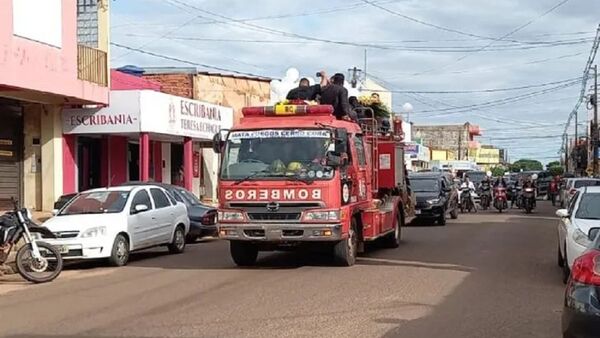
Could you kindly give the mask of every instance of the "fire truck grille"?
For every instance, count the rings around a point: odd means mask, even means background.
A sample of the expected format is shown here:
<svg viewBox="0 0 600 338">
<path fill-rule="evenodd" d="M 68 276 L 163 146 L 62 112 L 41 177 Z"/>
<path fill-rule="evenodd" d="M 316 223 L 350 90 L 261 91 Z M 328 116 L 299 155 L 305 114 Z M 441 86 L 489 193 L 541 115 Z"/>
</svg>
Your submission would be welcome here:
<svg viewBox="0 0 600 338">
<path fill-rule="evenodd" d="M 252 220 L 259 220 L 263 221 L 266 220 L 270 221 L 279 220 L 285 220 L 289 221 L 294 220 L 299 220 L 300 218 L 300 213 L 248 213 L 248 217 Z"/>
</svg>

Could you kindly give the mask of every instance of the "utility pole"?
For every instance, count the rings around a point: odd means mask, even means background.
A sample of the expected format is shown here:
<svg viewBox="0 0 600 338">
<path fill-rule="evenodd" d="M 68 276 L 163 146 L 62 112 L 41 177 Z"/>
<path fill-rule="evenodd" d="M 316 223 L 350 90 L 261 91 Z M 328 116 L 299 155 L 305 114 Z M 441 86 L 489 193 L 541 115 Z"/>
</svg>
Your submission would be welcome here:
<svg viewBox="0 0 600 338">
<path fill-rule="evenodd" d="M 568 146 L 569 144 L 568 140 L 568 136 L 566 136 L 565 139 L 565 173 L 568 173 L 569 171 L 569 150 Z"/>
<path fill-rule="evenodd" d="M 367 76 L 367 62 L 368 64 L 367 57 L 367 49 L 365 49 L 364 52 L 364 80 L 366 84 Z"/>
<path fill-rule="evenodd" d="M 598 85 L 597 76 L 598 78 L 597 69 L 597 64 L 594 67 L 594 90 L 593 99 L 594 119 L 593 134 L 592 132 L 593 138 L 593 171 L 595 176 L 598 175 L 598 116 Z"/>
</svg>

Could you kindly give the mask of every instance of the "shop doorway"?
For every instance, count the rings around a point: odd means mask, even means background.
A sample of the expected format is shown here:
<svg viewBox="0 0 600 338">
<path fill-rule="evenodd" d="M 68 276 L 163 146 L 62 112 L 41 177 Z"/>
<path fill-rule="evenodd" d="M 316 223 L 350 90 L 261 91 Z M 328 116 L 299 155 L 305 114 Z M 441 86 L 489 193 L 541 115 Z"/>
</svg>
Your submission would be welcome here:
<svg viewBox="0 0 600 338">
<path fill-rule="evenodd" d="M 172 184 L 184 187 L 183 174 L 183 144 L 177 144 L 171 143 L 171 180 Z"/>
<path fill-rule="evenodd" d="M 90 189 L 98 188 L 102 186 L 101 179 L 101 172 L 102 144 L 100 138 L 82 137 L 78 137 L 77 144 L 77 158 L 78 180 L 78 185 L 79 191 L 84 191 Z"/>
<path fill-rule="evenodd" d="M 140 166 L 139 159 L 139 143 L 128 143 L 128 159 L 129 177 L 129 181 L 139 181 L 140 179 L 139 171 Z"/>
<path fill-rule="evenodd" d="M 16 104 L 0 102 L 0 117 L 2 122 L 0 125 L 0 210 L 5 209 L 12 208 L 11 197 L 21 201 L 22 171 L 21 166 L 22 160 L 23 126 L 22 107 Z"/>
</svg>

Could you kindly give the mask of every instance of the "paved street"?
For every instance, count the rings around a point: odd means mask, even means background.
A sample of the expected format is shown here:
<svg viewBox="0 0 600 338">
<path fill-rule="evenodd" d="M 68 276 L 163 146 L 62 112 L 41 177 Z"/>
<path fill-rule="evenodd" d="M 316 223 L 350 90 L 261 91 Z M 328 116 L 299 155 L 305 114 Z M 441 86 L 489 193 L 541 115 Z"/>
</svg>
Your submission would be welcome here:
<svg viewBox="0 0 600 338">
<path fill-rule="evenodd" d="M 514 210 L 507 214 L 484 212 L 474 215 L 465 215 L 443 227 L 412 226 L 404 229 L 404 244 L 397 250 L 371 250 L 352 268 L 330 267 L 327 259 L 317 256 L 307 257 L 291 253 L 263 254 L 258 269 L 238 269 L 230 261 L 227 242 L 211 241 L 190 245 L 184 255 L 169 256 L 163 248 L 136 254 L 128 267 L 116 269 L 87 264 L 69 268 L 57 281 L 46 285 L 29 286 L 6 276 L 0 284 L 0 334 L 9 337 L 191 337 L 207 336 L 237 337 L 302 336 L 325 337 L 536 337 L 551 338 L 560 336 L 560 317 L 563 287 L 556 261 L 556 221 L 548 202 L 540 202 L 540 208 L 533 216 Z"/>
</svg>

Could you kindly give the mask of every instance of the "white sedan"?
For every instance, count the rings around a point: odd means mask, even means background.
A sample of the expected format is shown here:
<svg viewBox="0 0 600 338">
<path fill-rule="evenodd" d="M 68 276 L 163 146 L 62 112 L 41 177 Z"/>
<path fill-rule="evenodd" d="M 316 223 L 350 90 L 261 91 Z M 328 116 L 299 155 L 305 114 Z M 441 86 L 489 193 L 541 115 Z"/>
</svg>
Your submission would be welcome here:
<svg viewBox="0 0 600 338">
<path fill-rule="evenodd" d="M 177 201 L 163 188 L 153 185 L 124 186 L 96 189 L 80 193 L 61 209 L 56 215 L 43 224 L 58 237 L 56 239 L 44 240 L 58 247 L 64 259 L 108 259 L 111 265 L 122 266 L 128 262 L 130 252 L 155 246 L 166 245 L 171 253 L 182 253 L 185 248 L 185 237 L 189 230 L 189 220 L 185 205 Z"/>
<path fill-rule="evenodd" d="M 571 198 L 567 209 L 560 209 L 555 214 L 560 217 L 558 228 L 558 264 L 563 270 L 563 279 L 565 283 L 568 279 L 574 260 L 587 250 L 600 230 L 600 186 L 579 188 Z"/>
</svg>

